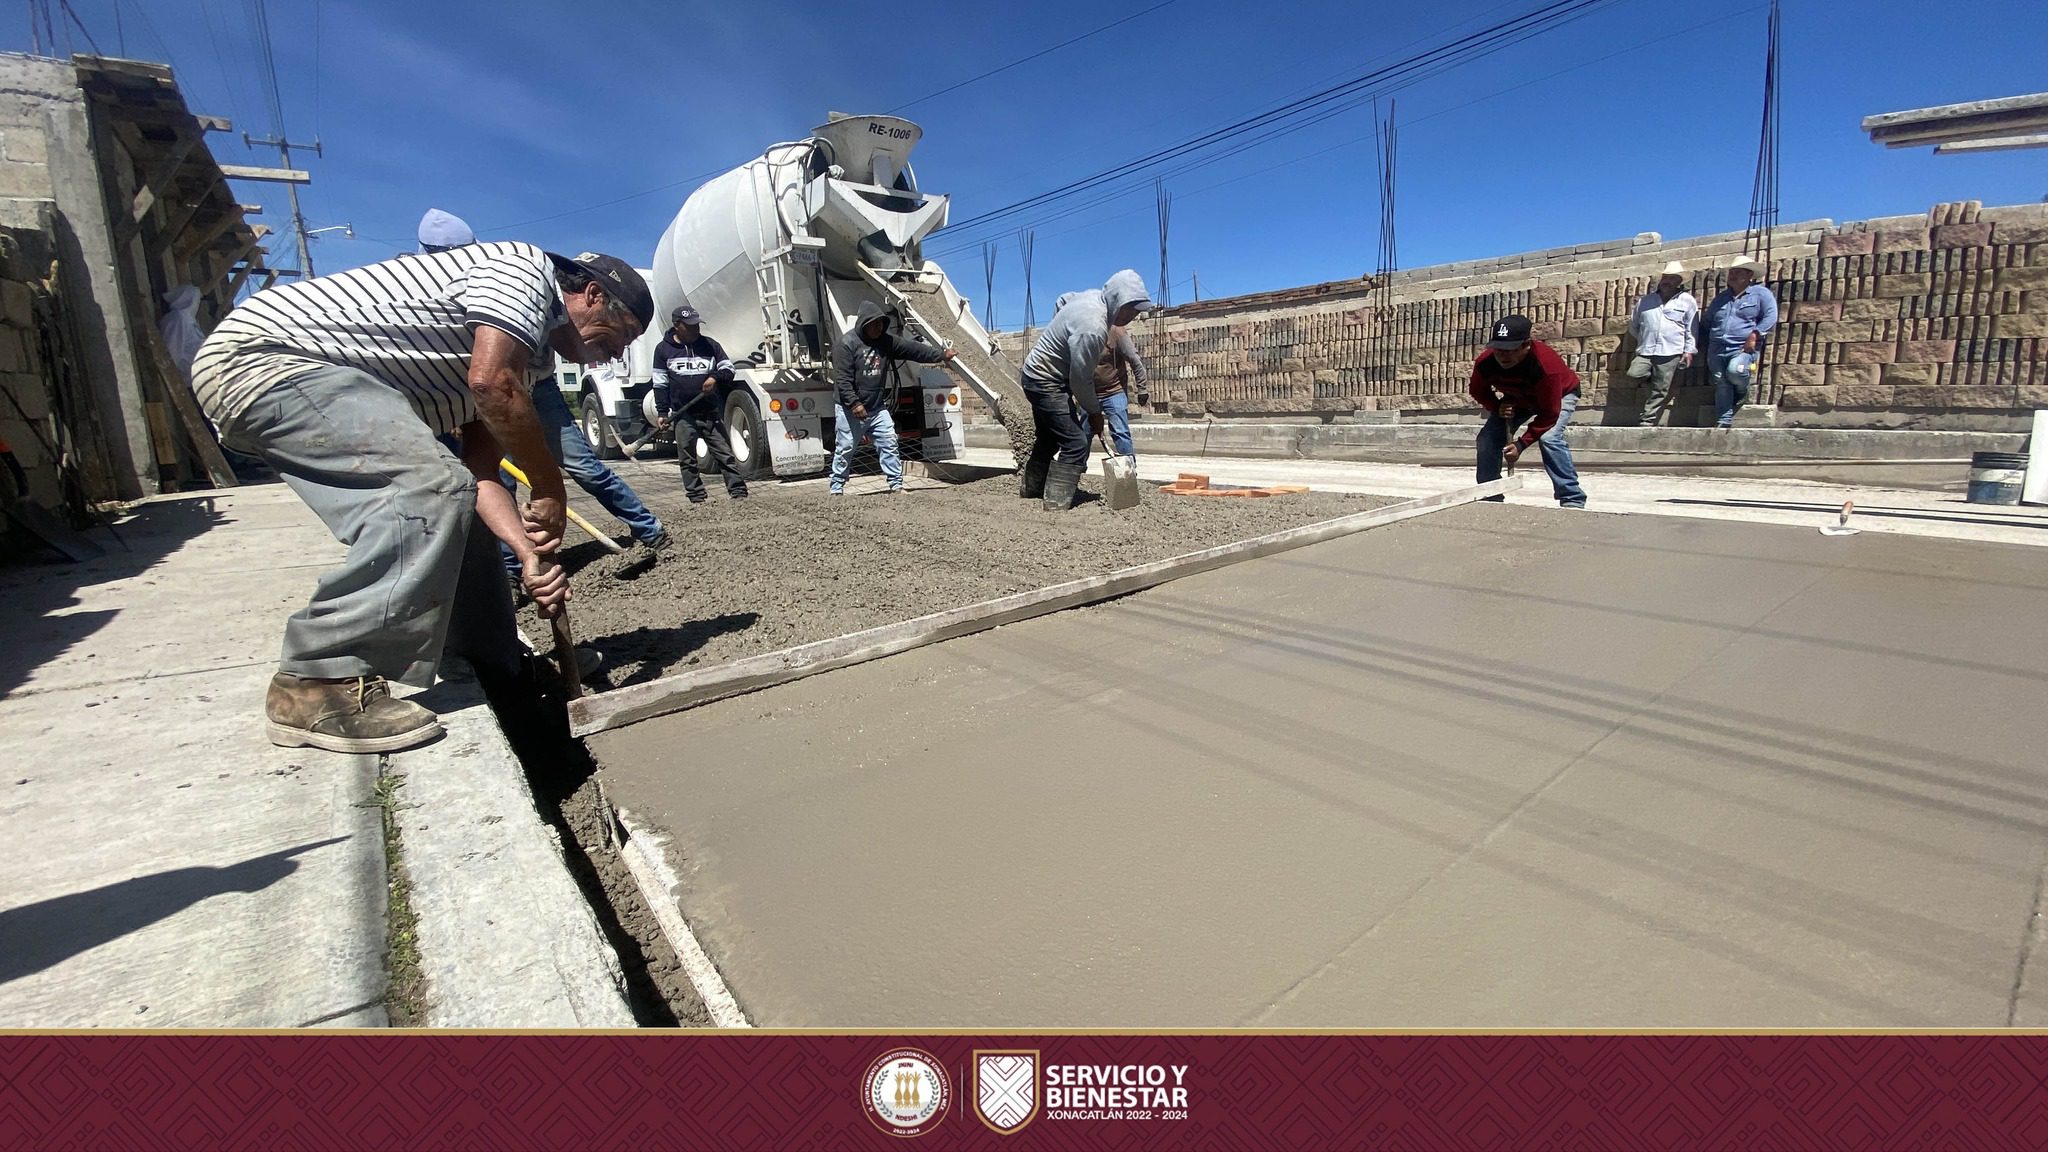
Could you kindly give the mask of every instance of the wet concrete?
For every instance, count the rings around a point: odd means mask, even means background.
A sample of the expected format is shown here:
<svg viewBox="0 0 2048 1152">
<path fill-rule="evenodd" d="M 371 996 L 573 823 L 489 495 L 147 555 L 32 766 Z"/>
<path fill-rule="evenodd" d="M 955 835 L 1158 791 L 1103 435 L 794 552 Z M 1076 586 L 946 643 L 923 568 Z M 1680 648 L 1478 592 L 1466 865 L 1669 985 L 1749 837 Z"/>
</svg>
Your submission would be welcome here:
<svg viewBox="0 0 2048 1152">
<path fill-rule="evenodd" d="M 1088 502 L 1064 512 L 1045 512 L 1039 502 L 1020 500 L 1014 476 L 957 485 L 923 482 L 906 494 L 828 496 L 823 483 L 757 484 L 748 500 L 732 501 L 719 492 L 703 505 L 688 505 L 672 468 L 625 473 L 677 542 L 657 563 L 641 548 L 614 556 L 578 533 L 564 555 L 572 577 L 572 619 L 576 640 L 606 658 L 600 689 L 637 683 L 704 665 L 806 643 L 1071 579 L 1094 575 L 1383 505 L 1385 496 L 1313 493 L 1252 501 L 1149 496 L 1138 507 L 1115 512 L 1095 497 L 1100 474 L 1088 479 Z M 520 619 L 528 636 L 547 636 L 549 627 L 528 606 Z M 586 514 L 602 529 L 611 525 L 592 502 Z"/>
<path fill-rule="evenodd" d="M 2024 966 L 2048 838 L 2045 569 L 2031 548 L 1639 517 L 1610 517 L 1491 506 L 1462 508 L 612 732 L 591 740 L 611 799 L 670 836 L 680 906 L 750 1017 L 765 1026 L 1992 1026 L 2039 1021 Z"/>
</svg>

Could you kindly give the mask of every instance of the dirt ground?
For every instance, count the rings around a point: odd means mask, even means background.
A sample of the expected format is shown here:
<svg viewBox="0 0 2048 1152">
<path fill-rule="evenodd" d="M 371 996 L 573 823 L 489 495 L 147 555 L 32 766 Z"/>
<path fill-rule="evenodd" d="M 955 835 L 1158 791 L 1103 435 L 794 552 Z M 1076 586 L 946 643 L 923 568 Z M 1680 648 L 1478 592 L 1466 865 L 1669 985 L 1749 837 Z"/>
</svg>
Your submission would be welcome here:
<svg viewBox="0 0 2048 1152">
<path fill-rule="evenodd" d="M 615 465 L 668 527 L 677 545 L 654 564 L 641 548 L 611 556 L 573 527 L 564 558 L 572 577 L 571 617 L 577 643 L 602 653 L 606 667 L 590 687 L 600 690 L 944 610 L 953 606 L 1121 568 L 1382 505 L 1386 498 L 1316 493 L 1261 499 L 1171 498 L 1149 491 L 1140 507 L 1116 513 L 1094 498 L 1062 515 L 1017 498 L 1015 477 L 1004 476 L 958 485 L 914 480 L 911 491 L 892 497 L 857 478 L 848 496 L 830 497 L 821 482 L 755 483 L 750 499 L 732 502 L 709 476 L 710 501 L 691 507 L 684 498 L 672 461 Z M 619 528 L 579 491 L 572 504 L 599 528 Z M 531 637 L 545 638 L 548 626 L 527 606 L 520 623 Z M 1099 472 L 1083 488 L 1099 489 Z"/>
</svg>

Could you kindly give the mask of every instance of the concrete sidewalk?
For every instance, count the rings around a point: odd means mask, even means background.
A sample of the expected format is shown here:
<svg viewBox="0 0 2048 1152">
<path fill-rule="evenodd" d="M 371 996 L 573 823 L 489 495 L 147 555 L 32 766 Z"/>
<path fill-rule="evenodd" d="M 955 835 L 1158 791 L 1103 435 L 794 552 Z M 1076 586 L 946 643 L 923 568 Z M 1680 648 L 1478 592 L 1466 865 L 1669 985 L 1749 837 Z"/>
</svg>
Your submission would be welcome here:
<svg viewBox="0 0 2048 1152">
<path fill-rule="evenodd" d="M 263 736 L 260 711 L 285 620 L 342 550 L 288 488 L 275 484 L 148 501 L 110 532 L 92 534 L 109 552 L 94 562 L 0 568 L 0 631 L 9 641 L 0 677 L 0 838 L 9 848 L 0 867 L 0 1027 L 254 1027 L 385 1024 L 386 865 L 376 783 L 384 770 L 409 781 L 398 793 L 427 984 L 427 1022 L 630 1026 L 613 959 L 488 711 L 454 685 L 437 686 L 452 735 L 432 747 L 384 759 L 272 747 Z M 565 905 L 558 916 L 528 916 L 534 898 Z"/>
<path fill-rule="evenodd" d="M 1844 501 L 1854 501 L 1853 526 L 1864 532 L 2048 546 L 2048 507 L 1997 507 L 1967 503 L 1959 494 L 1784 480 L 1730 479 L 1635 474 L 1584 468 L 1580 473 L 1593 512 L 1670 516 L 1818 528 L 1836 521 Z M 1165 484 L 1184 472 L 1208 475 L 1214 485 L 1247 486 L 1302 483 L 1320 491 L 1367 493 L 1408 498 L 1426 496 L 1472 482 L 1471 467 L 1430 467 L 1410 464 L 1139 455 L 1140 478 Z M 1532 453 L 1518 470 L 1526 484 L 1509 502 L 1534 507 L 1556 506 L 1539 460 Z M 1009 470 L 1012 458 L 1006 449 L 968 448 L 957 461 L 968 466 Z M 1099 461 L 1091 457 L 1091 475 L 1099 475 Z"/>
</svg>

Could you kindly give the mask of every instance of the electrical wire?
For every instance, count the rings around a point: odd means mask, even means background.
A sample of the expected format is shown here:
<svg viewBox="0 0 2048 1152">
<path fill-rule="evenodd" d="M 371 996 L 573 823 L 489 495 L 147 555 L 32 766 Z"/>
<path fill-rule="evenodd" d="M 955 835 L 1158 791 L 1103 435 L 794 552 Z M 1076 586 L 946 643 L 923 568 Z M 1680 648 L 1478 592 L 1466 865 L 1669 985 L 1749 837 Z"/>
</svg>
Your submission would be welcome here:
<svg viewBox="0 0 2048 1152">
<path fill-rule="evenodd" d="M 60 8 L 85 39 L 96 55 L 104 55 L 89 31 L 77 15 L 68 0 L 58 0 Z"/>
<path fill-rule="evenodd" d="M 1536 77 L 1405 121 L 1409 126 L 1433 120 L 1590 67 L 1763 10 L 1767 5 L 1753 5 L 1606 53 Z M 1272 171 L 1375 140 L 1373 133 L 1345 139 L 1326 147 L 1253 169 L 1248 172 L 1180 193 L 1182 197 L 1198 195 L 1264 175 Z M 1152 210 L 1149 206 L 1137 207 L 1074 227 L 1050 233 L 1049 238 L 1068 235 Z M 1055 221 L 1138 193 L 1143 187 L 1133 186 L 1046 219 Z M 1184 174 L 1224 159 L 1238 158 L 1250 151 L 1249 147 L 1175 170 Z M 932 248 L 929 253 L 935 260 L 967 250 L 962 246 Z"/>
<path fill-rule="evenodd" d="M 740 159 L 716 169 L 676 181 L 668 182 L 607 200 L 535 218 L 477 229 L 477 234 L 499 233 L 618 205 L 659 193 L 697 184 L 747 161 Z M 1009 62 L 970 78 L 917 98 L 887 111 L 892 114 L 968 86 L 1041 57 L 1059 49 L 1088 39 L 1177 2 L 1179 0 L 1163 0 L 1163 2 L 1060 43 Z"/>
<path fill-rule="evenodd" d="M 887 110 L 887 114 L 892 114 L 972 85 L 1040 58 L 1058 50 L 1081 42 L 1174 4 L 1178 0 L 1163 0 L 1150 7 L 1066 40 Z"/>
<path fill-rule="evenodd" d="M 249 11 L 254 29 L 260 67 L 262 71 L 263 93 L 272 124 L 273 135 L 280 140 L 286 139 L 285 124 L 279 82 L 265 0 L 248 0 Z"/>
<path fill-rule="evenodd" d="M 1617 0 L 1554 0 L 1547 4 L 1416 55 L 1218 129 L 1024 199 L 985 212 L 949 226 L 948 230 L 995 224 L 1054 201 L 1086 191 L 1198 151 L 1212 149 L 1252 133 L 1288 123 L 1381 84 L 1442 63 L 1461 63 L 1526 39 Z"/>
</svg>

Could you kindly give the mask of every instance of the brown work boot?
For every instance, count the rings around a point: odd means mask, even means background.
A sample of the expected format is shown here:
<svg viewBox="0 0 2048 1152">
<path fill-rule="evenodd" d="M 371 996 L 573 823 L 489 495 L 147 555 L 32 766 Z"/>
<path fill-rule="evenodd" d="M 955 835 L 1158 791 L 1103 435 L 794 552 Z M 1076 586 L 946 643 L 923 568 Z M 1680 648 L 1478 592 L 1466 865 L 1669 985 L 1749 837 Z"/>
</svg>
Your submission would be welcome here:
<svg viewBox="0 0 2048 1152">
<path fill-rule="evenodd" d="M 310 746 L 342 753 L 385 753 L 413 748 L 438 738 L 444 731 L 436 715 L 424 706 L 391 698 L 387 681 L 381 677 L 361 677 L 342 680 L 309 679 L 282 672 L 275 674 L 267 692 L 266 709 L 268 736 L 272 743 L 284 747 Z"/>
</svg>

